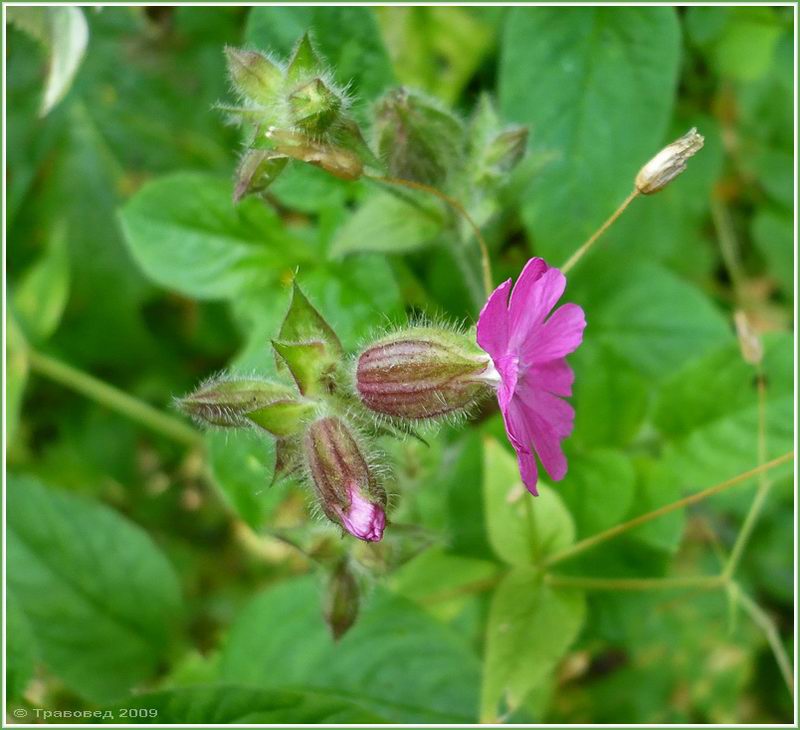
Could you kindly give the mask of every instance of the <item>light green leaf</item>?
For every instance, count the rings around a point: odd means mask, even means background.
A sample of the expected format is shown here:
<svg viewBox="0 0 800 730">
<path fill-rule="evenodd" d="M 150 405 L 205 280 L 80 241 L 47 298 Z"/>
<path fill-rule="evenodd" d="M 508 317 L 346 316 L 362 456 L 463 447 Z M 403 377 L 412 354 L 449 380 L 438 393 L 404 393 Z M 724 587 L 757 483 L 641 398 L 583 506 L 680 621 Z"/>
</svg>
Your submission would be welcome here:
<svg viewBox="0 0 800 730">
<path fill-rule="evenodd" d="M 585 537 L 609 528 L 623 520 L 631 505 L 634 492 L 635 472 L 628 458 L 617 451 L 599 449 L 570 457 L 567 475 L 558 487 L 558 493 L 565 503 L 576 524 L 578 535 Z"/>
<path fill-rule="evenodd" d="M 145 532 L 110 509 L 87 499 L 48 488 L 31 477 L 11 476 L 8 483 L 8 582 L 31 626 L 42 661 L 75 693 L 93 702 L 112 701 L 153 675 L 174 637 L 180 603 L 180 589 L 173 569 Z"/>
<path fill-rule="evenodd" d="M 121 214 L 123 228 L 130 252 L 148 277 L 160 285 L 199 299 L 233 298 L 247 287 L 268 284 L 308 255 L 303 243 L 287 234 L 279 217 L 259 200 L 246 198 L 237 207 L 232 203 L 230 181 L 199 173 L 176 173 L 148 183 L 123 207 Z"/>
<path fill-rule="evenodd" d="M 275 443 L 273 438 L 255 429 L 209 431 L 205 437 L 212 480 L 221 492 L 225 500 L 248 525 L 255 529 L 261 528 L 277 505 L 285 498 L 286 492 L 281 486 L 272 484 L 275 465 Z"/>
<path fill-rule="evenodd" d="M 524 220 L 540 254 L 556 265 L 567 258 L 613 211 L 631 190 L 636 172 L 662 146 L 674 98 L 680 54 L 679 27 L 674 8 L 659 7 L 592 8 L 519 7 L 510 11 L 506 20 L 499 74 L 499 94 L 504 117 L 531 126 L 532 153 L 548 163 L 532 180 L 523 210 Z"/>
<path fill-rule="evenodd" d="M 760 209 L 752 220 L 752 235 L 755 244 L 766 261 L 768 271 L 787 295 L 791 295 L 793 291 L 794 276 L 793 271 L 794 239 L 794 226 L 791 214 L 782 214 L 777 211 L 769 209 Z"/>
<path fill-rule="evenodd" d="M 69 257 L 65 237 L 65 230 L 63 226 L 56 229 L 46 250 L 23 275 L 19 283 L 14 287 L 12 299 L 15 312 L 29 339 L 39 343 L 48 338 L 57 328 L 66 305 L 69 292 Z"/>
<path fill-rule="evenodd" d="M 181 724 L 233 725 L 294 723 L 302 725 L 357 724 L 376 724 L 386 722 L 383 718 L 365 710 L 348 699 L 340 698 L 331 693 L 317 693 L 305 691 L 281 691 L 225 684 L 195 686 L 140 695 L 111 710 L 113 717 L 107 722 L 126 722 L 125 717 L 137 724 L 156 724 L 160 725 Z M 123 708 L 129 711 L 124 717 Z"/>
<path fill-rule="evenodd" d="M 538 570 L 528 567 L 517 567 L 510 572 L 494 592 L 489 612 L 481 698 L 481 723 L 499 723 L 504 711 L 512 711 L 519 707 L 529 693 L 543 683 L 576 638 L 584 621 L 585 601 L 583 593 L 575 590 L 549 587 Z M 502 701 L 504 710 L 497 707 Z"/>
<path fill-rule="evenodd" d="M 6 315 L 6 346 L 7 382 L 5 407 L 8 445 L 10 449 L 8 458 L 13 462 L 13 452 L 14 442 L 18 433 L 24 396 L 29 374 L 28 344 L 22 331 L 10 310 Z"/>
<path fill-rule="evenodd" d="M 528 565 L 568 546 L 575 540 L 575 529 L 572 519 L 556 491 L 540 482 L 537 486 L 540 495 L 534 498 L 524 486 L 519 475 L 516 459 L 495 440 L 487 439 L 484 443 L 484 501 L 489 541 L 495 553 L 505 561 L 513 565 Z"/>
<path fill-rule="evenodd" d="M 14 700 L 22 696 L 33 674 L 36 651 L 34 635 L 29 621 L 13 592 L 8 592 L 7 597 L 7 687 L 10 699 Z"/>
<path fill-rule="evenodd" d="M 443 228 L 443 222 L 439 214 L 428 208 L 422 208 L 388 193 L 380 192 L 370 197 L 338 230 L 331 245 L 331 255 L 340 256 L 355 252 L 371 251 L 389 254 L 406 252 L 420 248 L 433 241 Z"/>
<path fill-rule="evenodd" d="M 395 723 L 473 722 L 477 715 L 479 664 L 463 638 L 439 623 L 408 601 L 376 588 L 367 601 L 355 625 L 335 644 L 322 619 L 321 592 L 313 578 L 285 581 L 255 597 L 232 626 L 221 660 L 221 680 L 261 687 L 265 690 L 300 687 L 349 696 L 357 706 Z"/>
<path fill-rule="evenodd" d="M 38 40 L 49 54 L 49 66 L 47 82 L 40 110 L 40 116 L 45 116 L 67 93 L 84 56 L 89 38 L 89 29 L 82 11 L 79 7 L 10 7 L 9 12 L 9 19 Z"/>
<path fill-rule="evenodd" d="M 281 7 L 255 7 L 250 11 L 245 34 L 246 42 L 258 48 L 287 56 L 300 37 L 307 31 L 311 32 L 316 48 L 320 51 L 341 84 L 353 83 L 353 90 L 361 99 L 373 99 L 394 80 L 390 62 L 382 43 L 372 7 L 311 7 L 285 6 Z"/>
</svg>

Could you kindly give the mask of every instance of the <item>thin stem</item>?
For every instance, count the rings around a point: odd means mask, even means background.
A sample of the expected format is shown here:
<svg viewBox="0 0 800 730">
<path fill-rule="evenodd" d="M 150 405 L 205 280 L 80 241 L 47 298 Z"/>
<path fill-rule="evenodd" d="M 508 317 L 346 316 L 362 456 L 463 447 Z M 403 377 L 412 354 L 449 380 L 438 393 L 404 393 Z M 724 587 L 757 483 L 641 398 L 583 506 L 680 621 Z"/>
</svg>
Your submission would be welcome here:
<svg viewBox="0 0 800 730">
<path fill-rule="evenodd" d="M 622 523 L 581 541 L 565 549 L 550 556 L 545 562 L 544 566 L 551 566 L 582 553 L 598 544 L 614 538 L 620 534 L 665 515 L 701 501 L 793 459 L 795 454 L 792 451 L 727 480 L 694 494 Z"/>
<path fill-rule="evenodd" d="M 721 201 L 715 199 L 711 201 L 712 217 L 719 241 L 723 262 L 732 282 L 735 297 L 737 301 L 741 299 L 742 287 L 745 277 L 741 264 L 738 244 L 729 212 Z"/>
<path fill-rule="evenodd" d="M 202 436 L 192 428 L 181 421 L 162 412 L 150 405 L 86 373 L 56 359 L 31 349 L 27 352 L 31 370 L 79 393 L 110 409 L 119 413 L 163 436 L 192 447 L 202 446 L 203 442 Z"/>
<path fill-rule="evenodd" d="M 553 587 L 574 588 L 597 591 L 648 591 L 681 589 L 685 588 L 714 589 L 723 587 L 726 582 L 725 576 L 696 576 L 657 578 L 600 578 L 547 574 L 544 581 Z"/>
<path fill-rule="evenodd" d="M 639 190 L 635 188 L 617 209 L 590 237 L 586 242 L 577 249 L 561 268 L 562 273 L 566 274 L 588 251 L 603 234 L 621 215 L 629 205 L 639 194 Z"/>
<path fill-rule="evenodd" d="M 794 683 L 792 666 L 777 629 L 772 619 L 749 597 L 734 583 L 733 594 L 736 600 L 749 615 L 756 625 L 764 631 L 791 697 L 794 698 Z"/>
<path fill-rule="evenodd" d="M 414 181 L 401 178 L 371 175 L 365 174 L 365 178 L 391 185 L 396 185 L 419 191 L 423 191 L 433 195 L 448 204 L 459 213 L 470 226 L 477 240 L 480 250 L 483 281 L 486 296 L 490 295 L 493 289 L 490 258 L 487 245 L 478 226 L 459 201 L 434 187 Z"/>
<path fill-rule="evenodd" d="M 772 483 L 767 477 L 766 472 L 759 474 L 758 488 L 735 542 L 724 571 L 729 578 L 734 575 L 743 554 L 745 548 L 751 536 L 769 493 Z M 758 404 L 758 463 L 763 464 L 766 460 L 767 453 L 766 434 L 766 387 L 763 372 L 759 366 L 757 376 Z"/>
</svg>

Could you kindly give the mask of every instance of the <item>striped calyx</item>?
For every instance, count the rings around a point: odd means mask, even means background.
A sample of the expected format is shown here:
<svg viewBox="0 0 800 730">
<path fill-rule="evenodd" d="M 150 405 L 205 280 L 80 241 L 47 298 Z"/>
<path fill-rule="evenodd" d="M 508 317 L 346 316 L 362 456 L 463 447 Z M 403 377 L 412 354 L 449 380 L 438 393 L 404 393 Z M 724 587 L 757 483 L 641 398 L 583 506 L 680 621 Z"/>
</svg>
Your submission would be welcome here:
<svg viewBox="0 0 800 730">
<path fill-rule="evenodd" d="M 429 327 L 418 327 L 402 331 L 381 339 L 366 348 L 358 358 L 356 369 L 356 390 L 363 405 L 373 412 L 399 419 L 421 420 L 463 412 L 492 390 L 484 377 L 490 364 L 487 356 L 465 335 Z"/>
</svg>

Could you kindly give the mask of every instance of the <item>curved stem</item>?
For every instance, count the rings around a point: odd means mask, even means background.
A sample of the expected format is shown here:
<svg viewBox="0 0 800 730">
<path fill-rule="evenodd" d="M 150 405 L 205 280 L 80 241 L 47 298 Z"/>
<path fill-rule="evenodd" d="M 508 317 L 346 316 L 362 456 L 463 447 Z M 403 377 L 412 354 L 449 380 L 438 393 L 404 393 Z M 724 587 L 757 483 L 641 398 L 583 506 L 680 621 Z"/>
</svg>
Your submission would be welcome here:
<svg viewBox="0 0 800 730">
<path fill-rule="evenodd" d="M 570 547 L 551 555 L 544 563 L 545 568 L 571 558 L 588 550 L 596 545 L 616 537 L 620 534 L 665 515 L 696 503 L 789 461 L 794 458 L 794 452 L 790 451 L 774 459 L 748 471 L 699 492 L 639 516 L 576 543 Z"/>
<path fill-rule="evenodd" d="M 407 179 L 366 174 L 363 176 L 377 182 L 405 187 L 411 189 L 426 192 L 442 200 L 458 212 L 470 226 L 477 240 L 480 250 L 483 281 L 486 296 L 490 295 L 493 289 L 490 258 L 487 245 L 478 226 L 459 201 L 434 187 Z"/>
<path fill-rule="evenodd" d="M 191 447 L 202 446 L 203 439 L 201 434 L 181 421 L 128 394 L 123 391 L 65 363 L 30 348 L 27 352 L 31 370 L 87 397 L 102 405 L 123 415 L 155 432 Z"/>
<path fill-rule="evenodd" d="M 581 245 L 565 263 L 561 267 L 562 273 L 566 274 L 579 261 L 610 226 L 618 219 L 628 206 L 639 194 L 639 190 L 635 188 L 617 209 L 590 237 L 585 243 Z"/>
</svg>

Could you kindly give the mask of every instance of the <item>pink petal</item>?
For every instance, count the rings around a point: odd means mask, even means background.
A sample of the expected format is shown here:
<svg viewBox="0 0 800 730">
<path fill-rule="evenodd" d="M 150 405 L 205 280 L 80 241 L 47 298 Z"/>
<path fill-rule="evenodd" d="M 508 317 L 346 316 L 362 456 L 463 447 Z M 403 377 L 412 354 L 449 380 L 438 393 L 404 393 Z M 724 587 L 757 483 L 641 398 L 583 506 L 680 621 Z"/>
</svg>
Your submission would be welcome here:
<svg viewBox="0 0 800 730">
<path fill-rule="evenodd" d="M 535 459 L 533 455 L 531 446 L 532 442 L 529 433 L 525 416 L 520 406 L 519 401 L 515 399 L 507 410 L 502 411 L 507 434 L 517 454 L 519 468 L 522 479 L 529 492 L 536 496 L 538 492 L 536 488 L 538 477 L 538 472 Z"/>
<path fill-rule="evenodd" d="M 563 358 L 531 366 L 524 375 L 524 379 L 531 382 L 534 386 L 555 395 L 567 397 L 572 395 L 572 385 L 574 381 L 574 374 L 572 369 Z"/>
<path fill-rule="evenodd" d="M 532 281 L 532 274 L 525 279 L 520 278 L 512 296 L 509 325 L 511 336 L 510 340 L 512 348 L 524 348 L 534 337 L 547 316 L 563 293 L 566 285 L 566 277 L 557 269 L 550 268 Z"/>
<path fill-rule="evenodd" d="M 569 303 L 560 307 L 552 314 L 538 331 L 536 335 L 525 342 L 521 350 L 521 355 L 526 364 L 538 364 L 561 358 L 572 352 L 581 344 L 586 323 L 584 313 L 581 307 L 575 304 Z"/>
<path fill-rule="evenodd" d="M 477 327 L 477 341 L 481 348 L 494 358 L 499 357 L 506 353 L 508 349 L 509 333 L 508 310 L 507 305 L 508 297 L 511 286 L 511 279 L 508 279 L 496 288 L 489 297 L 479 316 Z"/>
<path fill-rule="evenodd" d="M 545 260 L 539 257 L 535 257 L 528 260 L 520 273 L 513 291 L 511 300 L 511 304 L 514 305 L 518 302 L 523 304 L 531 289 L 534 285 L 549 268 Z"/>
<path fill-rule="evenodd" d="M 565 401 L 541 389 L 529 387 L 522 387 L 517 390 L 516 404 L 526 428 L 527 435 L 544 468 L 552 479 L 561 480 L 567 472 L 567 462 L 561 447 L 561 441 L 572 433 L 574 422 L 574 409 Z"/>
</svg>

